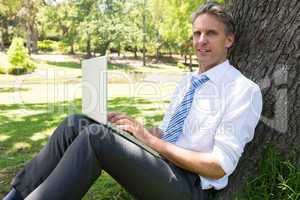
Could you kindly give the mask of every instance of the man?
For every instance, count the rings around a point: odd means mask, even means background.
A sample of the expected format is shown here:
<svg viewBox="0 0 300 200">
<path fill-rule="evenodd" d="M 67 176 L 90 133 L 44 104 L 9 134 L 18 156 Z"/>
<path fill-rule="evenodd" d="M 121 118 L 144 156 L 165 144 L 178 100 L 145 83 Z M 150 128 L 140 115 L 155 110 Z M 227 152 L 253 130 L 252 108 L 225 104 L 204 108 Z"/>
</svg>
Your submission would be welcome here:
<svg viewBox="0 0 300 200">
<path fill-rule="evenodd" d="M 227 57 L 228 50 L 234 43 L 234 27 L 231 17 L 224 10 L 223 6 L 216 3 L 209 3 L 200 7 L 193 15 L 193 42 L 199 63 L 199 70 L 195 73 L 185 76 L 178 85 L 160 128 L 147 130 L 137 121 L 125 115 L 117 113 L 109 113 L 108 120 L 123 130 L 128 131 L 135 137 L 159 153 L 162 157 L 157 157 L 135 144 L 116 134 L 107 126 L 96 123 L 92 120 L 80 115 L 75 115 L 67 117 L 54 132 L 48 143 L 34 159 L 26 165 L 24 169 L 18 173 L 12 183 L 13 189 L 4 200 L 25 198 L 29 200 L 48 199 L 63 200 L 70 199 L 81 199 L 92 184 L 98 177 L 103 169 L 107 172 L 134 196 L 138 199 L 170 199 L 174 200 L 197 199 L 208 199 L 208 195 L 215 190 L 219 190 L 226 187 L 229 175 L 234 171 L 245 146 L 253 137 L 255 127 L 259 119 L 262 107 L 261 91 L 257 85 L 242 75 L 239 71 L 229 64 Z"/>
</svg>

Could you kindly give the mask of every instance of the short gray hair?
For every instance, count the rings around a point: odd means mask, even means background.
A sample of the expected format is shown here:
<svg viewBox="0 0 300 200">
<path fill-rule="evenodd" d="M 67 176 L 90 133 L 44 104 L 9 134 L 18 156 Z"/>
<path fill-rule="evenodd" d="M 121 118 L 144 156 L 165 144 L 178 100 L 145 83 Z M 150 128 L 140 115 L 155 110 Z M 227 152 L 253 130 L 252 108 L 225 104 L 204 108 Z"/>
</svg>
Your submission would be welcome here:
<svg viewBox="0 0 300 200">
<path fill-rule="evenodd" d="M 231 34 L 229 33 L 235 34 L 235 26 L 233 18 L 231 14 L 225 10 L 224 4 L 223 6 L 222 4 L 215 2 L 209 2 L 200 6 L 192 15 L 192 23 L 193 25 L 195 21 L 199 15 L 207 13 L 217 17 L 217 19 L 223 23 L 225 27 L 225 33 L 227 34 Z"/>
</svg>

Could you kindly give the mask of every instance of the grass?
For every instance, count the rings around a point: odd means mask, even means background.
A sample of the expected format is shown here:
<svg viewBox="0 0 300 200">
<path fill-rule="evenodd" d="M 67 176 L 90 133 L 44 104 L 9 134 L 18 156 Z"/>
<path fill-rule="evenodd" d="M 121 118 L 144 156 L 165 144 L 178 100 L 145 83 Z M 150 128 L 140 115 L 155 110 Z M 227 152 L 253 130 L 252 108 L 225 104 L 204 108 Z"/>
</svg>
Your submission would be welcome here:
<svg viewBox="0 0 300 200">
<path fill-rule="evenodd" d="M 285 159 L 279 154 L 277 149 L 272 146 L 268 146 L 266 151 L 260 164 L 259 170 L 259 176 L 254 178 L 249 179 L 246 186 L 244 191 L 240 194 L 238 194 L 238 199 L 242 200 L 246 199 L 257 200 L 300 200 L 300 166 L 296 167 L 295 156 L 292 156 L 295 158 Z"/>
<path fill-rule="evenodd" d="M 80 69 L 81 67 L 80 63 L 76 62 L 68 61 L 69 62 L 62 61 L 64 62 L 49 61 L 47 61 L 46 64 L 51 65 L 57 66 L 58 67 L 69 68 L 76 69 Z"/>
<path fill-rule="evenodd" d="M 0 86 L 0 102 L 6 98 L 8 104 L 0 103 L 0 199 L 9 189 L 9 183 L 18 170 L 39 151 L 46 142 L 53 130 L 68 113 L 80 112 L 81 105 L 80 100 L 67 101 L 51 103 L 39 103 L 11 104 L 11 99 L 13 92 L 20 92 L 25 102 L 43 102 L 44 98 L 39 97 L 47 91 L 37 90 L 32 84 L 36 84 L 47 87 L 40 87 L 45 89 L 53 83 L 57 84 L 64 81 L 75 80 L 79 81 L 81 77 L 81 71 L 79 62 L 70 60 L 54 61 L 52 56 L 52 61 L 48 60 L 37 60 L 38 67 L 35 73 L 20 76 L 4 75 L 0 75 L 0 82 L 5 85 Z M 143 94 L 135 94 L 129 86 L 127 80 L 126 84 L 113 84 L 109 92 L 114 97 L 109 101 L 110 109 L 128 114 L 139 119 L 148 127 L 158 124 L 162 119 L 162 112 L 165 104 L 164 97 L 160 93 L 165 94 L 174 89 L 172 85 L 165 85 L 162 89 L 157 92 L 155 88 L 150 88 L 146 85 L 134 85 L 151 92 Z M 114 181 L 105 173 L 100 180 L 97 181 L 86 196 L 87 199 L 130 199 L 129 195 Z M 142 67 L 133 67 L 128 64 L 108 64 L 109 72 L 124 72 L 133 74 L 133 81 L 142 80 L 145 73 L 183 73 L 175 66 L 171 66 L 164 64 Z M 125 80 L 120 80 L 119 73 L 113 74 L 115 81 L 123 83 Z M 1 63 L 7 60 L 6 54 L 0 53 L 1 58 Z M 121 96 L 145 96 L 142 98 L 126 98 Z M 15 86 L 20 80 L 22 84 L 21 89 Z M 27 94 L 30 94 L 30 101 L 26 101 Z"/>
<path fill-rule="evenodd" d="M 30 88 L 22 88 L 12 87 L 8 87 L 6 88 L 0 88 L 0 93 L 6 93 L 19 92 L 30 91 Z"/>
<path fill-rule="evenodd" d="M 29 74 L 16 76 L 5 74 L 0 74 L 0 82 L 9 82 L 14 83 L 17 79 L 22 81 L 22 83 L 32 84 L 51 83 L 51 80 L 59 81 L 63 81 L 67 78 L 77 79 L 81 78 L 81 66 L 79 61 L 37 61 L 38 66 L 36 72 Z M 165 73 L 178 75 L 182 74 L 188 70 L 186 69 L 179 69 L 176 65 L 166 64 L 152 64 L 145 67 L 142 66 L 134 67 L 128 64 L 114 64 L 108 63 L 108 71 L 111 73 L 116 73 L 125 72 L 126 76 L 133 77 L 134 80 L 140 80 L 144 78 L 146 73 L 157 74 L 165 74 Z M 120 80 L 120 77 L 115 76 L 112 78 L 117 79 L 116 82 L 124 82 L 124 80 Z"/>
<path fill-rule="evenodd" d="M 9 183 L 18 170 L 22 168 L 28 160 L 30 160 L 42 147 L 47 141 L 48 136 L 50 136 L 53 130 L 67 114 L 65 113 L 79 113 L 81 106 L 81 99 L 76 99 L 78 100 L 52 103 L 28 104 L 19 105 L 19 104 L 6 105 L 0 104 L 0 185 L 0 199 L 9 189 Z M 162 119 L 162 111 L 150 109 L 152 105 L 165 102 L 150 101 L 142 98 L 135 98 L 117 97 L 109 100 L 109 110 L 127 113 L 129 115 L 138 118 L 143 119 L 146 126 L 156 126 Z M 96 182 L 87 194 L 84 199 L 104 199 L 129 200 L 133 198 L 113 180 L 108 174 L 104 173 Z M 141 116 L 147 116 L 144 118 Z"/>
</svg>

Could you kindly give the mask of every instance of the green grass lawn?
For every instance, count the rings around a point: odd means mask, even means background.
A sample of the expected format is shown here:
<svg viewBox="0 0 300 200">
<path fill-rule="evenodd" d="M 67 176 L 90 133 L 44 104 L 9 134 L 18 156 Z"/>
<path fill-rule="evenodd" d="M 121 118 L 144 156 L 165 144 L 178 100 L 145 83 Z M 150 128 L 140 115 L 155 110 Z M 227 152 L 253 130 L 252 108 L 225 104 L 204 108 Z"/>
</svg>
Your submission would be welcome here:
<svg viewBox="0 0 300 200">
<path fill-rule="evenodd" d="M 8 75 L 0 75 L 0 170 L 0 200 L 9 189 L 9 183 L 18 171 L 46 144 L 48 138 L 52 133 L 55 128 L 68 114 L 81 113 L 81 100 L 77 99 L 62 101 L 51 101 L 47 103 L 40 96 L 46 92 L 43 87 L 37 88 L 33 85 L 44 85 L 69 81 L 80 82 L 81 75 L 80 62 L 71 60 L 61 61 L 38 61 L 38 65 L 37 72 L 27 75 L 16 76 Z M 161 98 L 157 96 L 153 97 L 153 91 L 146 87 L 146 92 L 138 94 L 129 94 L 130 87 L 117 77 L 110 82 L 112 84 L 109 90 L 109 111 L 115 111 L 122 112 L 136 118 L 144 123 L 146 127 L 155 126 L 162 120 L 164 110 L 167 103 L 166 98 Z M 132 199 L 129 194 L 116 183 L 109 175 L 104 172 L 102 176 L 96 182 L 86 195 L 84 199 L 106 199 L 127 200 Z M 166 73 L 182 74 L 183 70 L 179 70 L 176 66 L 161 64 L 156 66 L 140 67 L 134 67 L 124 64 L 109 64 L 108 67 L 110 73 L 118 72 L 133 73 L 135 78 L 134 81 L 141 80 L 144 73 Z M 30 99 L 24 103 L 18 104 L 14 104 L 9 100 L 14 93 L 19 93 L 23 97 L 29 94 L 37 103 L 31 103 Z M 161 89 L 162 94 L 174 89 L 173 85 L 167 85 Z M 23 80 L 21 87 L 16 87 L 15 82 L 19 79 Z M 38 74 L 47 71 L 47 77 Z M 9 103 L 1 103 L 1 101 Z M 3 101 L 5 97 L 7 100 Z"/>
<path fill-rule="evenodd" d="M 52 134 L 53 129 L 60 123 L 67 114 L 76 113 L 80 112 L 81 104 L 81 100 L 77 99 L 69 102 L 45 103 L 37 104 L 11 105 L 0 105 L 0 179 L 0 199 L 9 188 L 9 183 L 18 170 L 23 167 L 25 163 L 33 157 L 42 147 L 47 141 L 48 136 Z M 164 102 L 155 102 L 140 98 L 135 98 L 117 97 L 109 100 L 109 110 L 127 113 L 129 115 L 144 120 L 145 125 L 148 127 L 157 125 L 162 120 L 163 114 L 161 110 L 155 110 L 151 109 L 151 105 Z M 131 199 L 130 195 L 128 194 L 108 175 L 105 172 L 90 190 L 84 199 Z"/>
</svg>

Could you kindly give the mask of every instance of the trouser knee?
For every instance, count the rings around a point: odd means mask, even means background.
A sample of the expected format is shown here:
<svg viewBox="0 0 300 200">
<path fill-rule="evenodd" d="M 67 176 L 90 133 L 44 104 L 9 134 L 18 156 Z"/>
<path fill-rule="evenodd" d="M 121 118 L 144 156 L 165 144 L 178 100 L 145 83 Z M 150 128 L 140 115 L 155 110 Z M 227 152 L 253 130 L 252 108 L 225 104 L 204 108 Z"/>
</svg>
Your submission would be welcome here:
<svg viewBox="0 0 300 200">
<path fill-rule="evenodd" d="M 109 135 L 110 134 L 110 130 L 102 124 L 96 123 L 95 124 L 91 124 L 86 127 L 86 131 L 83 132 L 86 134 L 88 134 L 89 137 L 97 140 L 102 140 L 106 139 Z"/>
<path fill-rule="evenodd" d="M 64 125 L 73 129 L 74 130 L 78 130 L 80 131 L 84 128 L 88 126 L 89 124 L 93 123 L 93 121 L 85 116 L 81 114 L 73 114 L 68 116 L 67 116 L 64 121 Z"/>
<path fill-rule="evenodd" d="M 57 128 L 54 132 L 54 134 L 50 137 L 53 138 L 53 139 L 61 141 L 61 140 L 70 142 L 74 140 L 84 128 L 89 126 L 92 123 L 96 123 L 91 120 L 83 115 L 79 114 L 74 114 L 66 117 Z"/>
<path fill-rule="evenodd" d="M 102 154 L 107 151 L 104 149 L 110 148 L 112 143 L 112 135 L 111 130 L 104 125 L 102 124 L 95 123 L 88 126 L 81 132 L 81 134 L 85 134 L 87 139 L 89 140 L 89 145 L 90 143 L 95 153 L 98 158 L 98 160 L 101 160 Z"/>
</svg>

